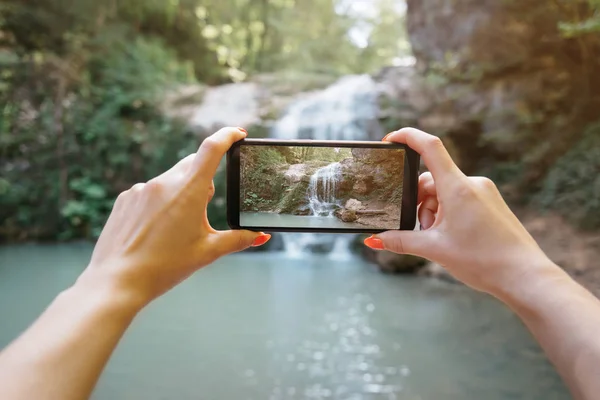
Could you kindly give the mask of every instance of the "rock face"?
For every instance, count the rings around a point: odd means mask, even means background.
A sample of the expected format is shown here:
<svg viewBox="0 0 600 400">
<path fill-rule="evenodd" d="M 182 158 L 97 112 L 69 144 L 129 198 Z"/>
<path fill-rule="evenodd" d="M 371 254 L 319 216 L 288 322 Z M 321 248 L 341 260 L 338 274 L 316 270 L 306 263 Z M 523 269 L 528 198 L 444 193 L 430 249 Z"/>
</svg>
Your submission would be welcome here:
<svg viewBox="0 0 600 400">
<path fill-rule="evenodd" d="M 542 177 L 550 166 L 577 140 L 582 127 L 598 117 L 600 82 L 598 77 L 600 41 L 597 34 L 574 39 L 566 39 L 559 30 L 559 23 L 569 17 L 555 5 L 545 0 L 516 1 L 476 0 L 408 0 L 407 20 L 410 39 L 416 59 L 420 78 L 414 81 L 417 89 L 426 87 L 421 96 L 414 96 L 415 89 L 407 88 L 406 93 L 413 93 L 406 108 L 408 120 L 415 118 L 419 127 L 439 135 L 456 150 L 464 171 L 473 172 L 489 162 L 510 162 L 521 166 L 525 172 L 520 183 L 528 184 Z M 574 4 L 585 16 L 585 1 Z"/>
</svg>

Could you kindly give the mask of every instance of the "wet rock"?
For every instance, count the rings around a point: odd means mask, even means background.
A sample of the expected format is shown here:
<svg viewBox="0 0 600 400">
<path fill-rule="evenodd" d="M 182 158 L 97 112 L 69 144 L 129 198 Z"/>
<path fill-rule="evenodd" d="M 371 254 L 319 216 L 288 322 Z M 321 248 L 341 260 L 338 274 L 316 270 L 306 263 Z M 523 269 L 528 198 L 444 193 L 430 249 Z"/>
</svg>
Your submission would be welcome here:
<svg viewBox="0 0 600 400">
<path fill-rule="evenodd" d="M 340 214 L 340 219 L 344 222 L 350 223 L 354 222 L 358 220 L 357 214 L 355 210 L 347 209 L 343 209 Z"/>
<path fill-rule="evenodd" d="M 301 216 L 307 216 L 312 214 L 310 207 L 306 206 L 303 206 L 294 211 L 294 215 Z"/>
</svg>

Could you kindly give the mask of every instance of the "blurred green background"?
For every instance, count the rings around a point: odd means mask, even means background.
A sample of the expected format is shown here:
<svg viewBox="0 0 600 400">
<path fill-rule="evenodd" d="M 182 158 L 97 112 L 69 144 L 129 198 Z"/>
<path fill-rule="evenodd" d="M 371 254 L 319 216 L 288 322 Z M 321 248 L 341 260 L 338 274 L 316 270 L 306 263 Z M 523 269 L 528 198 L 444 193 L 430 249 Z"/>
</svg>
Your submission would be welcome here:
<svg viewBox="0 0 600 400">
<path fill-rule="evenodd" d="M 183 122 L 166 115 L 164 108 L 166 94 L 186 85 L 217 84 L 249 80 L 261 73 L 271 73 L 270 82 L 291 83 L 297 90 L 323 86 L 343 74 L 377 71 L 408 50 L 402 8 L 389 1 L 378 2 L 370 18 L 351 12 L 352 6 L 330 0 L 238 0 L 234 1 L 176 0 L 126 1 L 100 0 L 8 0 L 0 4 L 0 240 L 60 240 L 97 237 L 117 194 L 139 181 L 144 181 L 163 171 L 197 148 L 203 135 L 193 135 Z M 369 30 L 368 45 L 358 45 L 348 33 L 363 26 Z M 203 91 L 199 89 L 186 98 L 178 98 L 171 107 L 201 101 Z M 223 227 L 222 214 L 213 217 L 216 226 Z"/>
<path fill-rule="evenodd" d="M 97 237 L 116 195 L 138 181 L 144 181 L 173 165 L 179 158 L 195 150 L 204 134 L 193 131 L 172 109 L 202 103 L 203 85 L 256 81 L 268 88 L 270 94 L 295 93 L 324 87 L 344 74 L 377 73 L 384 68 L 416 61 L 414 81 L 424 82 L 423 93 L 434 93 L 416 117 L 401 117 L 407 101 L 402 95 L 384 99 L 384 106 L 398 116 L 384 120 L 386 128 L 395 129 L 411 122 L 445 138 L 462 167 L 469 173 L 486 173 L 501 183 L 509 182 L 518 200 L 534 201 L 537 208 L 556 209 L 577 225 L 591 230 L 600 227 L 600 126 L 598 61 L 600 20 L 598 0 L 565 0 L 477 4 L 464 0 L 452 6 L 442 1 L 408 2 L 388 0 L 360 1 L 315 0 L 154 0 L 150 1 L 82 0 L 7 0 L 0 7 L 0 241 L 57 240 Z M 214 224 L 223 228 L 223 211 L 212 209 Z M 175 97 L 167 95 L 190 85 L 196 89 Z M 265 129 L 255 129 L 253 134 L 264 134 Z"/>
</svg>

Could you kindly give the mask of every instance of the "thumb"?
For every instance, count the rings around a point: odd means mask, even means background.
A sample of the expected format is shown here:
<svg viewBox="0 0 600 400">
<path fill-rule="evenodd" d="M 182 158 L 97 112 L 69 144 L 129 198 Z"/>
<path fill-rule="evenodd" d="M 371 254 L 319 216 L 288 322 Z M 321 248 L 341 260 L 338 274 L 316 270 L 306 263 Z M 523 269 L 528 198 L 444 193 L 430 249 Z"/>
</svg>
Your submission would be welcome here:
<svg viewBox="0 0 600 400">
<path fill-rule="evenodd" d="M 399 254 L 408 254 L 426 258 L 428 258 L 428 254 L 431 250 L 431 241 L 430 236 L 427 231 L 389 231 L 374 236 L 366 240 L 365 243 L 368 247 L 376 248 L 378 244 L 381 250 L 387 250 Z"/>
<path fill-rule="evenodd" d="M 242 251 L 252 246 L 257 247 L 263 245 L 269 241 L 271 237 L 271 235 L 260 232 L 256 232 L 245 230 L 231 230 L 227 231 L 221 231 L 217 232 L 217 237 L 218 247 L 220 255 L 224 255 L 236 252 Z"/>
</svg>

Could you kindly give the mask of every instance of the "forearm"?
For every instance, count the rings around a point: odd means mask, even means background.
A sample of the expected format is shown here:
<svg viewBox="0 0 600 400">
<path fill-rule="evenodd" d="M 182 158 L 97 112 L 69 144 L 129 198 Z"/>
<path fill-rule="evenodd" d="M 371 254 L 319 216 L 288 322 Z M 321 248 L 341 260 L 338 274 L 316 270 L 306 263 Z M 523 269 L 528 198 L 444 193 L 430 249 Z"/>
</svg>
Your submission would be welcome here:
<svg viewBox="0 0 600 400">
<path fill-rule="evenodd" d="M 0 354 L 0 398 L 8 400 L 21 399 L 44 399 L 76 400 L 88 398 L 112 352 L 138 310 L 129 300 L 109 289 L 105 289 L 80 281 L 72 287 L 60 294 L 36 322 L 23 334 Z"/>
<path fill-rule="evenodd" d="M 540 273 L 526 278 L 498 294 L 497 297 L 511 307 L 523 321 L 539 342 L 577 399 L 595 399 L 600 391 L 600 381 L 598 377 L 600 364 L 600 301 L 572 279 L 563 271 L 548 261 L 547 268 L 542 268 Z"/>
</svg>

